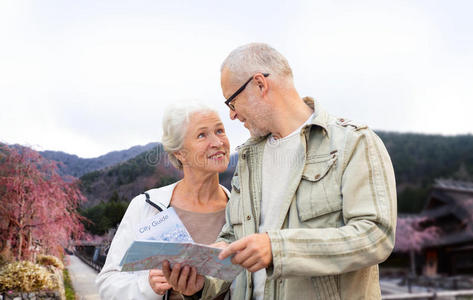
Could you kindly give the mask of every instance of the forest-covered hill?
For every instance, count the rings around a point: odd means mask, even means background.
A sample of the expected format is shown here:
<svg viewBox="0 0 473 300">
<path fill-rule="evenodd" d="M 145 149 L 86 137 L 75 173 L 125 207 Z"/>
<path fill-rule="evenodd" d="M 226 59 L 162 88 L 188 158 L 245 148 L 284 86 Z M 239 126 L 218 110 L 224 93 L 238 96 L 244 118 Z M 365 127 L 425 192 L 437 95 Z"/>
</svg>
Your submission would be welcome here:
<svg viewBox="0 0 473 300">
<path fill-rule="evenodd" d="M 106 202 L 110 199 L 115 199 L 118 193 L 120 201 L 129 201 L 135 196 L 151 188 L 163 186 L 179 180 L 183 175 L 171 165 L 166 154 L 163 149 L 162 144 L 158 143 L 156 147 L 148 151 L 144 152 L 129 160 L 107 168 L 88 173 L 80 177 L 81 183 L 81 190 L 88 199 L 86 206 L 95 205 L 102 201 Z M 220 182 L 229 188 L 230 182 L 237 159 L 237 154 L 232 156 L 230 165 L 226 172 L 220 174 Z"/>
<path fill-rule="evenodd" d="M 398 212 L 414 213 L 421 210 L 428 195 L 430 189 L 436 178 L 447 178 L 465 181 L 473 181 L 473 135 L 467 135 L 449 136 L 406 133 L 377 132 L 384 142 L 392 160 L 396 176 L 398 199 Z"/>
<path fill-rule="evenodd" d="M 384 142 L 391 156 L 396 174 L 398 193 L 398 207 L 400 212 L 407 212 L 414 213 L 420 211 L 428 194 L 430 188 L 436 178 L 449 178 L 467 181 L 473 181 L 473 135 L 450 136 L 384 132 L 379 131 L 378 134 Z M 158 146 L 127 161 L 107 168 L 86 174 L 81 177 L 83 191 L 89 200 L 87 207 L 109 199 L 117 192 L 121 200 L 129 201 L 132 197 L 152 187 L 158 187 L 175 181 L 181 177 L 180 173 L 171 166 L 160 144 Z M 234 153 L 229 168 L 221 177 L 221 182 L 228 187 L 238 158 Z"/>
<path fill-rule="evenodd" d="M 87 173 L 120 163 L 129 159 L 133 158 L 139 154 L 149 150 L 158 145 L 156 143 L 150 143 L 143 146 L 135 146 L 125 150 L 113 151 L 95 158 L 82 158 L 75 155 L 59 151 L 40 151 L 40 154 L 47 159 L 56 161 L 60 163 L 58 166 L 61 175 L 71 175 L 75 177 L 79 177 Z"/>
</svg>

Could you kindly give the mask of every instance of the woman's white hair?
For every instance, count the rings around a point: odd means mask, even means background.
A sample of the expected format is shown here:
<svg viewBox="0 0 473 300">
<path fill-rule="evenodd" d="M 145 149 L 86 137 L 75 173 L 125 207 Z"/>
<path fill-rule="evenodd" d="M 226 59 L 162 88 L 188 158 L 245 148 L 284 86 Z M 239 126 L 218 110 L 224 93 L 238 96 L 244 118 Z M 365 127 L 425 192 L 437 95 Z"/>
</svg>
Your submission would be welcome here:
<svg viewBox="0 0 473 300">
<path fill-rule="evenodd" d="M 270 73 L 274 77 L 279 77 L 286 80 L 288 79 L 292 81 L 293 77 L 292 69 L 291 69 L 287 60 L 282 54 L 267 44 L 263 43 L 251 43 L 239 47 L 232 51 L 223 62 L 221 67 L 221 71 L 226 68 L 233 74 L 233 80 L 241 82 L 246 80 L 250 77 L 257 73 Z"/>
<path fill-rule="evenodd" d="M 173 153 L 182 148 L 183 142 L 188 128 L 190 117 L 196 113 L 210 113 L 212 112 L 218 114 L 216 110 L 205 104 L 195 101 L 185 101 L 181 102 L 177 102 L 167 107 L 164 112 L 162 125 L 163 129 L 162 143 L 165 151 L 167 151 L 170 162 L 178 169 L 182 170 L 182 164 Z"/>
</svg>

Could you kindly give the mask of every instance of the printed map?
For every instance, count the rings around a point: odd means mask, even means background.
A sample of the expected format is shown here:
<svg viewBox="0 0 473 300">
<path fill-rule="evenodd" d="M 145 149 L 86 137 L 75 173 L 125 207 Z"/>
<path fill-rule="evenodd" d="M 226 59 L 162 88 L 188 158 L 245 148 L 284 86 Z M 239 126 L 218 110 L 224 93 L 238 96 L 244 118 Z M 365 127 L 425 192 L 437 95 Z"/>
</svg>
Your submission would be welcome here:
<svg viewBox="0 0 473 300">
<path fill-rule="evenodd" d="M 140 224 L 137 231 L 135 240 L 155 240 L 173 242 L 193 242 L 192 238 L 173 208 L 171 207 L 147 219 Z"/>
<path fill-rule="evenodd" d="M 196 268 L 198 274 L 211 276 L 228 281 L 232 281 L 243 269 L 241 266 L 232 264 L 229 257 L 224 260 L 219 260 L 218 255 L 221 249 L 193 243 L 181 243 L 151 240 L 144 240 L 142 241 L 134 241 L 126 253 L 120 265 L 122 265 L 122 271 L 135 271 L 152 269 L 156 268 L 161 269 L 163 260 L 168 260 L 172 266 L 177 263 L 192 266 Z"/>
</svg>

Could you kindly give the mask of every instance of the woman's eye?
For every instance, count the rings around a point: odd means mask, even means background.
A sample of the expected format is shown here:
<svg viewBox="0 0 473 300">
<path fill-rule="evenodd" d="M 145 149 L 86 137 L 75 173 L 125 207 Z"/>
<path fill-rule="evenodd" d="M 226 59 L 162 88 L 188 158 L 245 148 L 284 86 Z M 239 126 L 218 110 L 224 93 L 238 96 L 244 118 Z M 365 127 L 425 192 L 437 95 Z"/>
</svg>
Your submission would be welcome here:
<svg viewBox="0 0 473 300">
<path fill-rule="evenodd" d="M 222 129 L 218 129 L 217 132 L 217 134 L 223 134 L 224 132 L 224 130 Z"/>
<path fill-rule="evenodd" d="M 200 133 L 197 138 L 204 138 L 205 136 L 205 134 L 204 133 Z"/>
</svg>

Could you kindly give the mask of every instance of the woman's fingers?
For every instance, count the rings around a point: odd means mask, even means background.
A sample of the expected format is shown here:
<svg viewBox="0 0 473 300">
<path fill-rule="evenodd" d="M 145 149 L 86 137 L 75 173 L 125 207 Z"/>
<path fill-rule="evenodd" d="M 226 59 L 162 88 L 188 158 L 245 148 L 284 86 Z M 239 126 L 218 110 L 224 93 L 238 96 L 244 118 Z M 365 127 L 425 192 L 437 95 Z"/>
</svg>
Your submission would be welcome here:
<svg viewBox="0 0 473 300">
<path fill-rule="evenodd" d="M 167 281 L 162 271 L 157 269 L 153 269 L 155 270 L 150 270 L 148 278 L 149 282 L 150 285 L 154 292 L 160 295 L 164 295 L 166 291 L 170 289 L 172 287 L 171 286 Z"/>
<path fill-rule="evenodd" d="M 196 268 L 186 265 L 181 267 L 181 264 L 175 264 L 171 271 L 170 266 L 168 261 L 163 261 L 163 273 L 169 285 L 176 291 L 187 296 L 191 296 L 203 288 L 205 280 L 203 276 L 197 274 Z"/>
</svg>

